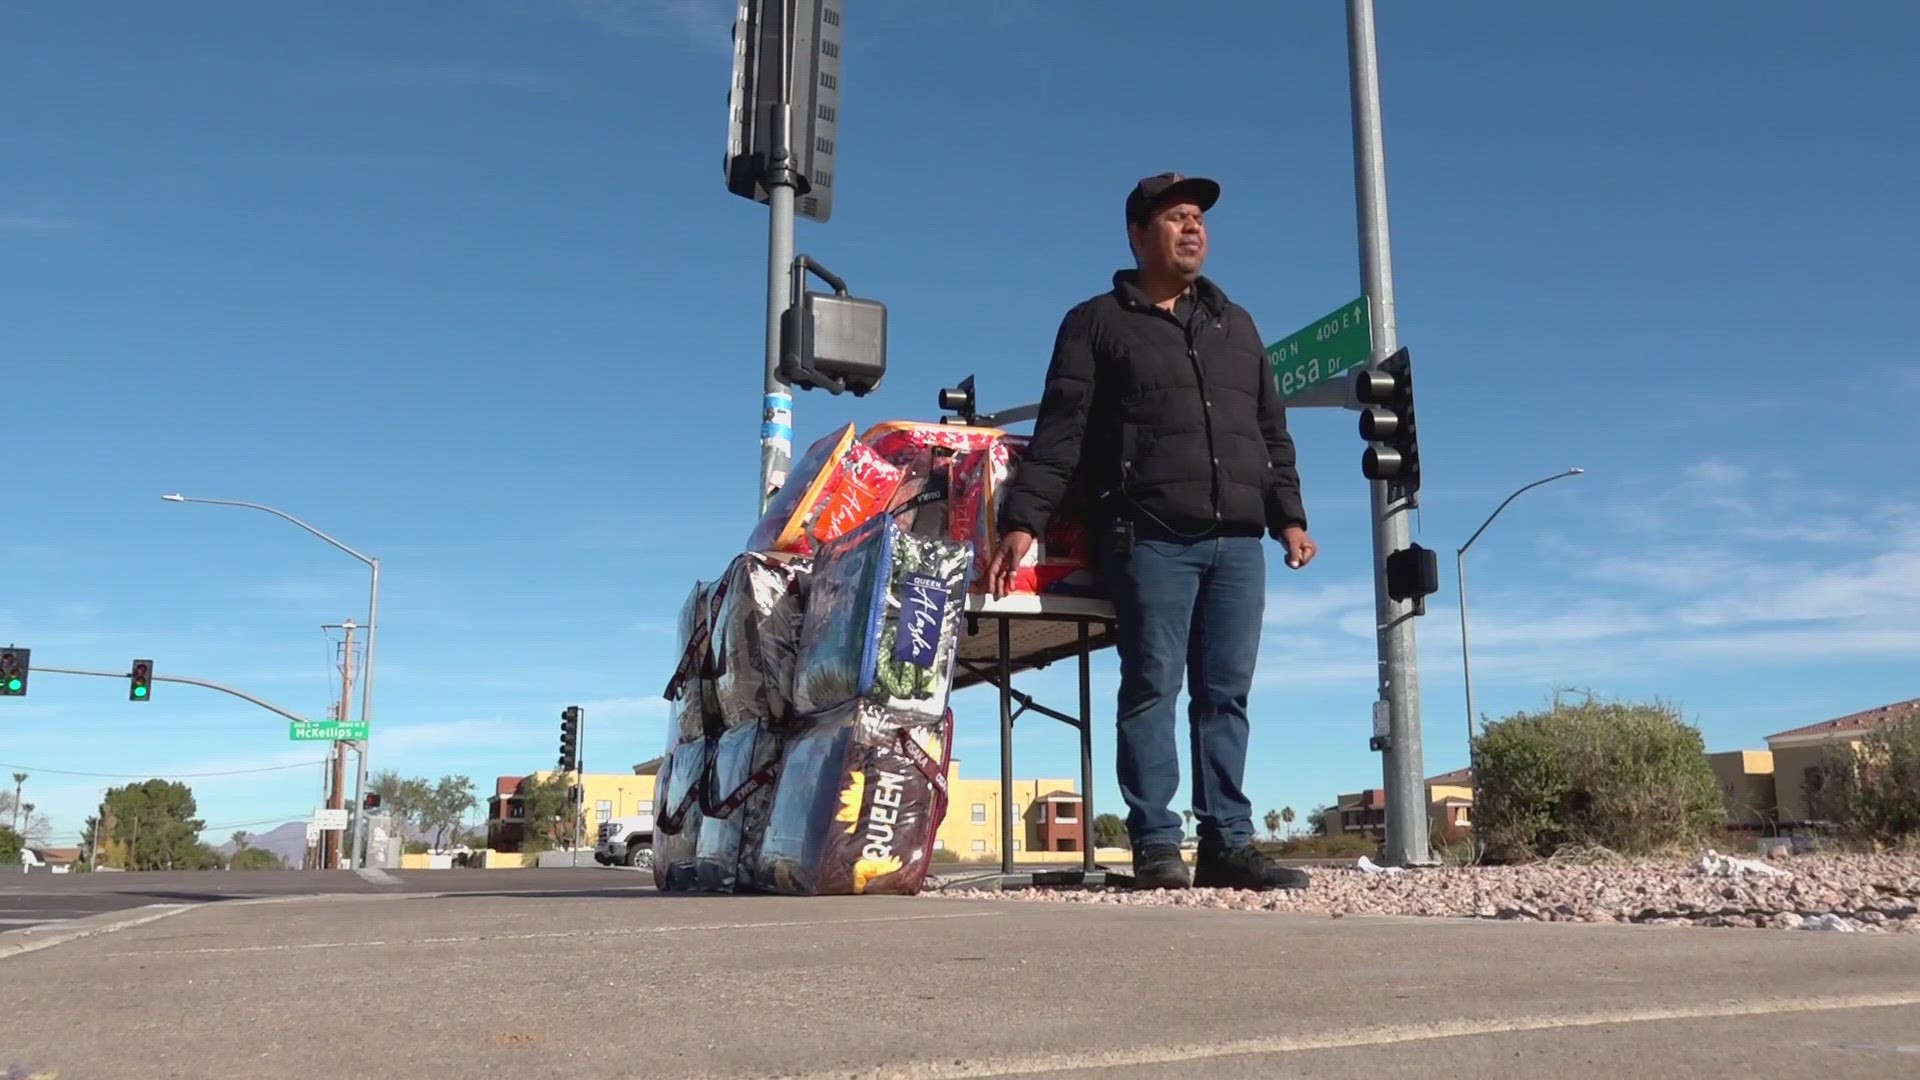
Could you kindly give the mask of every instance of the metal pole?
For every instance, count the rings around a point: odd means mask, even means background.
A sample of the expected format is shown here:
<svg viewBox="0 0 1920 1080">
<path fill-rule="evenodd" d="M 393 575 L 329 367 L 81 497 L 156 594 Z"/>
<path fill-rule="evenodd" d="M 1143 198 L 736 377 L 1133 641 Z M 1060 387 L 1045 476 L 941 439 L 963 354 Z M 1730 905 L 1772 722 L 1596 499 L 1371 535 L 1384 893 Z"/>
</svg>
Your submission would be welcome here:
<svg viewBox="0 0 1920 1080">
<path fill-rule="evenodd" d="M 757 511 L 764 512 L 774 492 L 786 482 L 792 451 L 792 391 L 780 376 L 781 320 L 789 305 L 794 246 L 796 179 L 791 145 L 792 57 L 791 5 L 785 0 L 762 0 L 777 23 L 779 96 L 774 111 L 774 129 L 768 170 L 763 182 L 769 197 L 769 218 L 766 343 L 761 432 L 761 470 Z"/>
<path fill-rule="evenodd" d="M 1387 831 L 1383 857 L 1390 866 L 1431 864 L 1425 800 L 1415 629 L 1411 601 L 1393 601 L 1386 594 L 1385 559 L 1410 542 L 1407 499 L 1391 497 L 1386 481 L 1371 481 L 1380 694 L 1388 709 L 1388 744 L 1383 753 L 1383 785 L 1386 791 Z M 1369 364 L 1375 366 L 1398 349 L 1373 0 L 1347 0 L 1357 212 L 1363 289 L 1370 301 L 1374 351 Z"/>
<path fill-rule="evenodd" d="M 570 860 L 573 866 L 578 866 L 579 850 L 583 844 L 584 834 L 584 805 L 585 793 L 584 781 L 585 771 L 584 748 L 585 710 L 580 707 L 578 715 L 575 762 L 576 809 L 574 842 Z"/>
<path fill-rule="evenodd" d="M 1532 489 L 1557 480 L 1584 474 L 1584 468 L 1574 467 L 1563 472 L 1523 485 L 1504 499 L 1464 544 L 1456 550 L 1456 577 L 1458 588 L 1460 610 L 1463 674 L 1466 697 L 1468 745 L 1470 762 L 1472 754 L 1472 741 L 1476 719 L 1472 690 L 1468 638 L 1468 624 L 1464 561 L 1465 553 L 1495 519 L 1519 496 Z"/>
<path fill-rule="evenodd" d="M 308 718 L 245 692 L 218 683 L 189 677 L 156 674 L 152 676 L 152 681 L 192 685 L 217 691 L 236 697 L 295 722 L 307 723 Z M 52 673 L 107 678 L 122 680 L 129 678 L 129 672 L 110 672 L 80 669 L 71 669 L 33 665 L 30 670 L 35 673 Z"/>
<path fill-rule="evenodd" d="M 1470 766 L 1473 759 L 1473 742 L 1475 718 L 1469 651 L 1467 601 L 1464 564 L 1465 546 L 1457 550 L 1456 565 L 1456 576 L 1460 614 L 1462 660 L 1466 705 L 1468 755 Z"/>
<path fill-rule="evenodd" d="M 374 557 L 367 560 L 371 574 L 366 654 L 362 677 L 360 717 L 362 724 L 367 726 L 368 738 L 359 742 L 357 758 L 354 810 L 355 824 L 354 864 L 359 868 L 368 867 L 367 844 L 369 828 L 364 802 L 368 773 L 368 753 L 371 733 L 370 706 L 376 654 L 380 580 L 380 559 Z"/>
</svg>

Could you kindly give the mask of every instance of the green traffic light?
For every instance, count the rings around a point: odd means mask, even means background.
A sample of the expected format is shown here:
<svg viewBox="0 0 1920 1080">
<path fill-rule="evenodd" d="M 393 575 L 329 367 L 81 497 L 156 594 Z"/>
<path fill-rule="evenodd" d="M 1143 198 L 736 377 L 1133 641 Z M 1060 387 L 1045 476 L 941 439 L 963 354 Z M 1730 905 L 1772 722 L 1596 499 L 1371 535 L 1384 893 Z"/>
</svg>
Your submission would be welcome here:
<svg viewBox="0 0 1920 1080">
<path fill-rule="evenodd" d="M 147 694 L 147 687 L 143 686 L 136 686 L 133 692 L 136 697 L 145 697 Z"/>
<path fill-rule="evenodd" d="M 7 687 L 10 692 L 17 692 L 22 689 L 23 683 L 18 677 L 9 679 Z"/>
</svg>

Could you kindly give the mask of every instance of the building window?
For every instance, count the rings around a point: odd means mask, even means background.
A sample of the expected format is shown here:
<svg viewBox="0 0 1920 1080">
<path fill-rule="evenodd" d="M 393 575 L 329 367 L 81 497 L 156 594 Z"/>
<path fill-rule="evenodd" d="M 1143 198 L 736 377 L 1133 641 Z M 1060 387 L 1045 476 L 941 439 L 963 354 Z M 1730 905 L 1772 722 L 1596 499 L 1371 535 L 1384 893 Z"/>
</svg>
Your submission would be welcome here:
<svg viewBox="0 0 1920 1080">
<path fill-rule="evenodd" d="M 815 147 L 817 152 L 824 154 L 832 154 L 834 151 L 834 144 L 833 140 L 817 136 L 815 140 Z"/>
<path fill-rule="evenodd" d="M 813 182 L 816 187 L 824 188 L 831 187 L 832 183 L 832 173 L 827 170 L 816 170 L 813 174 Z"/>
<path fill-rule="evenodd" d="M 987 851 L 987 844 L 985 840 L 981 839 L 977 839 L 972 842 L 971 848 L 973 852 L 979 853 Z"/>
<path fill-rule="evenodd" d="M 971 820 L 973 824 L 984 824 L 987 820 L 987 811 L 986 804 L 982 803 L 973 803 L 971 809 Z"/>
<path fill-rule="evenodd" d="M 820 47 L 821 53 L 828 57 L 838 57 L 840 50 L 837 42 L 830 40 L 822 40 Z"/>
<path fill-rule="evenodd" d="M 598 800 L 596 804 L 597 820 L 603 823 L 611 819 L 612 813 L 612 804 L 611 800 Z"/>
<path fill-rule="evenodd" d="M 1078 823 L 1077 805 L 1073 804 L 1054 804 L 1054 819 L 1056 823 L 1069 824 Z"/>
<path fill-rule="evenodd" d="M 1016 840 L 1013 845 L 1013 849 L 1016 854 L 1021 852 L 1023 849 L 1023 842 Z"/>
<path fill-rule="evenodd" d="M 832 73 L 822 72 L 819 78 L 819 83 L 822 88 L 832 90 L 837 88 L 837 79 Z"/>
<path fill-rule="evenodd" d="M 652 813 L 654 804 L 652 800 L 640 800 L 637 804 L 636 812 L 643 815 Z"/>
<path fill-rule="evenodd" d="M 817 106 L 817 115 L 819 119 L 829 122 L 835 122 L 837 111 L 833 106 L 823 105 Z"/>
<path fill-rule="evenodd" d="M 823 24 L 837 27 L 841 25 L 841 17 L 839 11 L 834 8 L 825 8 L 822 12 L 822 20 Z"/>
</svg>

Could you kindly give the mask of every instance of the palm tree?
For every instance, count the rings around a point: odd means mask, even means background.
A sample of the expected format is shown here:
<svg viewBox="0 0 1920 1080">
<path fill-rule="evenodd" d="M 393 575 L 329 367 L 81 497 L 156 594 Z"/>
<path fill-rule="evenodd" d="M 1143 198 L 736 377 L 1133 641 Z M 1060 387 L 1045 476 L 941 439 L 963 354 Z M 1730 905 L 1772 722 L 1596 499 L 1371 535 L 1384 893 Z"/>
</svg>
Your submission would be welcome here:
<svg viewBox="0 0 1920 1080">
<path fill-rule="evenodd" d="M 1295 821 L 1296 817 L 1294 809 L 1290 806 L 1283 808 L 1280 816 L 1282 821 L 1287 825 L 1289 836 L 1291 831 L 1291 824 Z"/>
<path fill-rule="evenodd" d="M 30 775 L 21 771 L 16 771 L 12 775 L 16 785 L 16 790 L 13 802 L 13 813 L 12 828 L 17 832 L 19 828 L 20 809 L 23 783 Z"/>
<path fill-rule="evenodd" d="M 1282 814 L 1278 811 L 1269 809 L 1264 818 L 1264 823 L 1270 837 L 1277 837 L 1281 823 L 1283 819 Z"/>
<path fill-rule="evenodd" d="M 1191 809 L 1183 811 L 1183 816 L 1187 828 L 1190 832 L 1194 816 L 1193 811 Z"/>
</svg>

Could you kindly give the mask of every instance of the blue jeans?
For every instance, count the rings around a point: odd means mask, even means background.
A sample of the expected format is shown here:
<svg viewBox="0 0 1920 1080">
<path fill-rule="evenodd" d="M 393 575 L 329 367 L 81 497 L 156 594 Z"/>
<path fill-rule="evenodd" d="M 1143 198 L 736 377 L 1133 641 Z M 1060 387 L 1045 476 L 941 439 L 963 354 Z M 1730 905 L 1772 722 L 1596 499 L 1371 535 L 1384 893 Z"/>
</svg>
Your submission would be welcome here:
<svg viewBox="0 0 1920 1080">
<path fill-rule="evenodd" d="M 1103 576 L 1115 607 L 1121 675 L 1117 725 L 1118 781 L 1129 810 L 1126 826 L 1136 852 L 1150 844 L 1179 844 L 1184 837 L 1183 818 L 1170 808 L 1181 778 L 1176 740 L 1176 705 L 1184 674 L 1188 677 L 1193 809 L 1203 850 L 1242 847 L 1253 839 L 1252 806 L 1242 787 L 1249 739 L 1248 700 L 1260 643 L 1266 588 L 1265 556 L 1261 537 L 1225 537 L 1192 542 L 1136 539 L 1130 557 L 1104 551 Z"/>
</svg>

